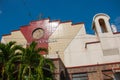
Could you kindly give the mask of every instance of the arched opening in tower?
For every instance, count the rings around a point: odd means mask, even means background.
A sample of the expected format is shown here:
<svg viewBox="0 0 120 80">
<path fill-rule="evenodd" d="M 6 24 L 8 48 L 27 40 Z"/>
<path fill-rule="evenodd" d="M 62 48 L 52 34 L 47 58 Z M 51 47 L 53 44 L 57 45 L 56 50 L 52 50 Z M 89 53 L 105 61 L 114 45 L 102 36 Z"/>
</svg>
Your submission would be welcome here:
<svg viewBox="0 0 120 80">
<path fill-rule="evenodd" d="M 101 28 L 102 33 L 104 33 L 108 32 L 104 19 L 99 19 L 99 23 Z"/>
</svg>

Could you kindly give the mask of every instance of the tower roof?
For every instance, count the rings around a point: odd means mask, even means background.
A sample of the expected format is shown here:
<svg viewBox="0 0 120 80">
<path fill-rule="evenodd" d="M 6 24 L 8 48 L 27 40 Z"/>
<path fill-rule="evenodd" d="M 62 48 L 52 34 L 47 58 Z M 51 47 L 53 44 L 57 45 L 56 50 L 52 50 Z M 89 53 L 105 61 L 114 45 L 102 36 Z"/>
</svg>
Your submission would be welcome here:
<svg viewBox="0 0 120 80">
<path fill-rule="evenodd" d="M 94 22 L 96 18 L 96 17 L 100 16 L 104 16 L 108 18 L 109 19 L 110 19 L 109 15 L 108 15 L 104 13 L 100 13 L 96 14 L 93 18 L 92 27 L 93 30 L 94 26 Z"/>
</svg>

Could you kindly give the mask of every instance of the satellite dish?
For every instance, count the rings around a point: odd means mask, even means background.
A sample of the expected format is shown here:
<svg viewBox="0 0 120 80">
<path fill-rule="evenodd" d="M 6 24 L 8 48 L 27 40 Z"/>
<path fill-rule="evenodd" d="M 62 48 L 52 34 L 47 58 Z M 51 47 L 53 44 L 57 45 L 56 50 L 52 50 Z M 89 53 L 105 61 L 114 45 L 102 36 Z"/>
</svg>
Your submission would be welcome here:
<svg viewBox="0 0 120 80">
<path fill-rule="evenodd" d="M 116 27 L 113 23 L 111 26 L 113 32 L 117 32 L 117 28 Z"/>
</svg>

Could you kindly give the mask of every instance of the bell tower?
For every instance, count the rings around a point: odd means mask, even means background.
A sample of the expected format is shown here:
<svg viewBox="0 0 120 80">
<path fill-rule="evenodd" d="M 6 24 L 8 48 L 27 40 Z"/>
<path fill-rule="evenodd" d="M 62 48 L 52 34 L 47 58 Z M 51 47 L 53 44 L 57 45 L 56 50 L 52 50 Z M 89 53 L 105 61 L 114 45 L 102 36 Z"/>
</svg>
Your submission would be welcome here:
<svg viewBox="0 0 120 80">
<path fill-rule="evenodd" d="M 94 30 L 96 34 L 96 35 L 98 38 L 100 42 L 103 53 L 104 57 L 105 56 L 115 55 L 118 54 L 118 45 L 117 47 L 116 43 L 117 45 L 116 40 L 113 34 L 109 21 L 110 17 L 106 14 L 101 13 L 97 14 L 93 17 L 93 21 L 92 25 L 94 25 L 92 27 Z"/>
<path fill-rule="evenodd" d="M 96 14 L 93 19 L 93 21 L 92 28 L 96 31 L 94 32 L 98 35 L 104 33 L 112 33 L 112 32 L 109 21 L 110 17 L 108 15 L 101 13 L 97 14 Z"/>
</svg>

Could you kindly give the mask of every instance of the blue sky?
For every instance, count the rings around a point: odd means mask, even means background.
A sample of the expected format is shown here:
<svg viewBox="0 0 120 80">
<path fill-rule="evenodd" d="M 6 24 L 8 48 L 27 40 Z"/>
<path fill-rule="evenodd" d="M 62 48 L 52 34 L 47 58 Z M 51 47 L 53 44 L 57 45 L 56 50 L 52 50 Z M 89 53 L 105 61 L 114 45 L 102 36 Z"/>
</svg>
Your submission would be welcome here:
<svg viewBox="0 0 120 80">
<path fill-rule="evenodd" d="M 29 24 L 30 21 L 34 20 L 38 20 L 38 17 L 41 13 L 44 19 L 50 17 L 51 20 L 57 20 L 66 21 L 70 20 L 74 23 L 80 22 L 84 22 L 86 27 L 87 33 L 93 33 L 92 29 L 91 31 L 91 26 L 92 20 L 94 15 L 98 13 L 105 13 L 109 15 L 111 17 L 110 22 L 116 25 L 119 32 L 120 30 L 120 0 L 0 0 L 0 37 L 4 34 L 10 34 L 11 31 L 14 30 L 20 29 L 20 25 L 21 26 Z"/>
</svg>

